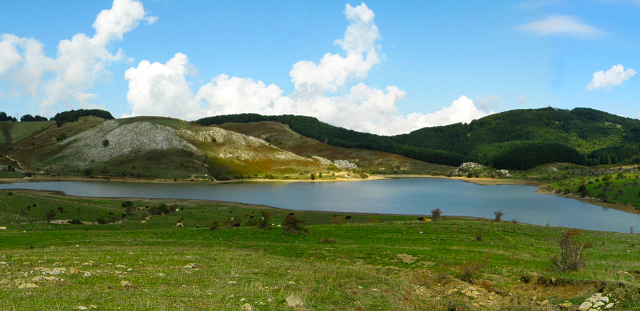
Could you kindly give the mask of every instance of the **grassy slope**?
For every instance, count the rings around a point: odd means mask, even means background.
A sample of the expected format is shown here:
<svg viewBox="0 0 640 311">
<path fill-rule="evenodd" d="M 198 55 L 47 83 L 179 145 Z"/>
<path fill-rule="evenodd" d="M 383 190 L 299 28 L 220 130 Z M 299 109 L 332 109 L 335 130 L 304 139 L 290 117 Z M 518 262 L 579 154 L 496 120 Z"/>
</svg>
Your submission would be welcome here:
<svg viewBox="0 0 640 311">
<path fill-rule="evenodd" d="M 0 214 L 0 224 L 9 227 L 0 236 L 0 298 L 7 310 L 72 309 L 76 307 L 94 305 L 101 309 L 125 308 L 129 310 L 238 310 L 245 302 L 260 310 L 283 310 L 286 297 L 297 294 L 310 310 L 492 310 L 506 308 L 510 310 L 554 310 L 550 306 L 538 304 L 547 298 L 553 306 L 567 299 L 577 305 L 596 291 L 612 294 L 620 310 L 638 309 L 638 279 L 636 273 L 640 252 L 636 247 L 640 241 L 637 235 L 584 231 L 580 238 L 593 246 L 585 252 L 588 263 L 586 269 L 571 273 L 558 274 L 550 270 L 549 257 L 559 252 L 554 241 L 562 229 L 468 219 L 454 219 L 438 222 L 418 222 L 409 216 L 352 215 L 353 223 L 332 223 L 333 214 L 312 212 L 295 212 L 297 216 L 308 220 L 308 236 L 285 236 L 280 228 L 265 230 L 244 226 L 213 231 L 195 226 L 240 216 L 246 225 L 245 214 L 257 214 L 267 207 L 240 204 L 193 201 L 138 200 L 136 206 L 150 206 L 162 202 L 179 204 L 184 210 L 164 216 L 155 216 L 144 225 L 136 214 L 121 218 L 120 200 L 73 198 L 32 193 L 0 191 L 3 207 Z M 44 210 L 64 206 L 64 212 L 56 218 L 91 220 L 96 217 L 109 217 L 110 210 L 121 223 L 102 225 L 58 225 L 41 223 Z M 67 268 L 61 279 L 37 283 L 38 288 L 22 289 L 17 287 L 56 267 Z M 288 211 L 272 209 L 272 222 L 280 224 Z M 464 293 L 472 284 L 478 293 L 473 298 Z M 182 216 L 186 227 L 175 229 L 174 225 Z M 130 281 L 134 288 L 124 288 L 120 281 Z M 79 268 L 80 274 L 69 274 L 71 268 Z M 23 206 L 34 204 L 38 206 L 26 211 Z M 320 243 L 333 238 L 335 243 Z M 195 269 L 186 266 L 195 263 Z"/>
<path fill-rule="evenodd" d="M 278 147 L 302 156 L 318 156 L 333 160 L 347 160 L 355 163 L 362 169 L 371 173 L 397 173 L 420 174 L 429 174 L 435 172 L 440 172 L 452 169 L 451 167 L 443 165 L 431 164 L 426 162 L 410 159 L 399 155 L 383 152 L 371 150 L 343 148 L 332 146 L 310 138 L 301 135 L 291 130 L 288 126 L 278 122 L 264 121 L 266 122 L 240 123 L 228 123 L 216 126 L 221 128 L 268 140 Z"/>
</svg>

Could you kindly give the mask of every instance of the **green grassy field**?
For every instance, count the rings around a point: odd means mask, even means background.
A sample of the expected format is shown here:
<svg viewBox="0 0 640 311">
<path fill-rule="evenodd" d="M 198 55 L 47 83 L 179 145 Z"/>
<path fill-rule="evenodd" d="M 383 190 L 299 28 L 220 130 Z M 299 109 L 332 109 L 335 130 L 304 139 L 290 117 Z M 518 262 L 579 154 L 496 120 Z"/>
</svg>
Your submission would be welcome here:
<svg viewBox="0 0 640 311">
<path fill-rule="evenodd" d="M 591 244 L 584 254 L 588 262 L 585 268 L 574 272 L 557 273 L 549 258 L 560 253 L 556 239 L 563 229 L 489 220 L 452 218 L 435 222 L 421 222 L 412 216 L 352 214 L 350 222 L 341 214 L 295 211 L 296 217 L 306 220 L 307 234 L 289 236 L 279 226 L 290 211 L 237 203 L 175 200 L 133 200 L 134 209 L 127 216 L 121 200 L 77 198 L 23 191 L 0 191 L 0 225 L 8 228 L 0 231 L 0 300 L 3 310 L 72 310 L 80 306 L 100 310 L 237 310 L 249 303 L 254 310 L 554 310 L 567 299 L 575 308 L 586 298 L 598 291 L 609 294 L 616 303 L 614 310 L 634 310 L 640 307 L 638 262 L 640 258 L 640 237 L 629 234 L 583 231 L 580 240 Z M 259 229 L 250 223 L 266 211 L 270 212 L 271 229 Z M 143 220 L 154 208 L 164 203 L 172 207 L 173 212 Z M 299 298 L 305 306 L 288 307 L 287 300 L 292 296 Z M 232 218 L 241 219 L 240 227 L 223 227 Z M 45 222 L 45 212 L 51 210 L 56 214 L 52 223 Z M 213 220 L 222 225 L 217 231 L 206 228 Z M 80 220 L 83 224 L 55 224 L 73 219 Z M 97 218 L 105 218 L 108 224 L 97 224 Z M 175 228 L 177 221 L 182 221 L 185 227 Z"/>
</svg>

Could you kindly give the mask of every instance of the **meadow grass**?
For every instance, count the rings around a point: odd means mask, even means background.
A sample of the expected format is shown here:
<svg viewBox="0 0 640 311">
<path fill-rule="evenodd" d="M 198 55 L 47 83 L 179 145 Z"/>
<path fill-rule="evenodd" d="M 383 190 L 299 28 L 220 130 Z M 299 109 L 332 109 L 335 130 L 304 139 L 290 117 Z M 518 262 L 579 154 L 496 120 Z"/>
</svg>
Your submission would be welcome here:
<svg viewBox="0 0 640 311">
<path fill-rule="evenodd" d="M 71 310 L 78 307 L 131 310 L 238 310 L 247 303 L 257 310 L 288 310 L 286 299 L 293 295 L 302 299 L 305 310 L 491 310 L 499 307 L 511 310 L 547 310 L 566 300 L 578 305 L 597 290 L 611 295 L 619 310 L 629 310 L 638 306 L 638 268 L 640 239 L 637 235 L 583 230 L 579 238 L 592 246 L 586 250 L 587 266 L 582 270 L 560 273 L 554 271 L 549 257 L 559 254 L 556 239 L 564 229 L 478 219 L 452 218 L 435 222 L 417 221 L 415 216 L 348 214 L 294 211 L 296 217 L 307 220 L 308 233 L 295 236 L 285 235 L 279 226 L 290 211 L 238 203 L 177 200 L 132 200 L 139 209 L 122 218 L 122 199 L 88 199 L 25 191 L 0 191 L 0 225 L 8 227 L 0 232 L 0 300 L 3 310 Z M 86 224 L 79 225 L 46 223 L 43 211 L 63 206 L 63 213 L 56 213 L 56 219 L 79 219 Z M 179 211 L 153 217 L 141 223 L 147 209 L 162 203 L 175 206 Z M 262 230 L 248 224 L 265 210 L 271 213 L 270 220 L 276 226 Z M 241 227 L 209 230 L 206 225 L 215 220 L 222 224 L 231 217 L 242 219 Z M 115 222 L 103 225 L 86 223 L 115 215 Z M 37 285 L 33 288 L 19 288 L 28 282 Z M 184 229 L 174 227 L 180 219 L 185 225 Z M 474 286 L 481 294 L 468 294 Z M 56 276 L 55 268 L 66 269 Z M 42 275 L 51 279 L 33 279 Z"/>
</svg>

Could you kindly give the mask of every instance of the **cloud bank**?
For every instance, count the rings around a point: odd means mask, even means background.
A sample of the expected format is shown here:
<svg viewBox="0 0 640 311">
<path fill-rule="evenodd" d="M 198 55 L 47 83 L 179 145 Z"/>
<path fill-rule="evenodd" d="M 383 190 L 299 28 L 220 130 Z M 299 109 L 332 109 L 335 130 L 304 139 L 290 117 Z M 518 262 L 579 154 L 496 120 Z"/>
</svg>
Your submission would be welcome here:
<svg viewBox="0 0 640 311">
<path fill-rule="evenodd" d="M 519 26 L 516 29 L 544 36 L 561 35 L 585 38 L 592 38 L 604 35 L 604 31 L 592 26 L 586 24 L 576 17 L 564 15 L 553 15 L 544 19 Z"/>
<path fill-rule="evenodd" d="M 141 21 L 151 24 L 156 21 L 158 17 L 151 17 L 147 15 L 141 2 L 133 0 L 114 0 L 111 9 L 100 12 L 92 25 L 95 30 L 94 37 L 89 37 L 83 33 L 78 33 L 70 39 L 61 40 L 58 45 L 57 55 L 54 59 L 44 55 L 42 43 L 35 39 L 23 38 L 10 34 L 0 34 L 0 79 L 4 80 L 13 96 L 30 96 L 41 99 L 40 103 L 40 114 L 50 114 L 54 105 L 62 103 L 72 107 L 78 102 L 83 107 L 90 107 L 89 100 L 98 97 L 88 91 L 96 82 L 108 79 L 111 73 L 106 69 L 109 65 L 126 57 L 122 50 L 112 53 L 107 47 L 112 42 L 122 40 L 124 34 L 136 28 Z"/>
<path fill-rule="evenodd" d="M 430 114 L 413 113 L 405 116 L 400 114 L 397 105 L 407 94 L 395 86 L 386 86 L 383 90 L 362 83 L 374 66 L 380 64 L 384 58 L 377 43 L 381 38 L 374 20 L 375 14 L 364 3 L 355 7 L 347 4 L 344 13 L 349 23 L 343 37 L 333 42 L 341 48 L 344 54 L 325 54 L 319 62 L 301 61 L 294 64 L 289 73 L 295 90 L 286 97 L 278 86 L 247 78 L 231 77 L 222 73 L 200 88 L 194 95 L 188 80 L 189 64 L 187 55 L 179 53 L 165 63 L 144 61 L 126 71 L 125 78 L 130 82 L 127 97 L 132 113 L 124 116 L 161 115 L 193 120 L 206 116 L 241 113 L 280 114 L 295 114 L 313 116 L 325 122 L 355 130 L 387 135 L 403 133 L 424 127 L 471 121 L 489 114 L 478 109 L 470 99 L 464 96 L 452 102 L 450 106 Z"/>
<path fill-rule="evenodd" d="M 594 91 L 601 88 L 608 89 L 612 87 L 620 85 L 634 76 L 637 72 L 633 69 L 629 68 L 625 70 L 621 64 L 611 66 L 613 67 L 606 71 L 599 71 L 593 74 L 593 78 L 589 83 L 586 88 L 587 91 Z"/>
</svg>

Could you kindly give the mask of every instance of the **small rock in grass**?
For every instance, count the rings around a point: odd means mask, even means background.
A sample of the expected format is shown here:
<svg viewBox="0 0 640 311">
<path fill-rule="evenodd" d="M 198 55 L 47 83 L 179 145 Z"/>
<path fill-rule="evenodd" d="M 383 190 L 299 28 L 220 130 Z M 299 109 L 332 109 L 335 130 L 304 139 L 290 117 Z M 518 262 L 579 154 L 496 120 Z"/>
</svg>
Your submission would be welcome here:
<svg viewBox="0 0 640 311">
<path fill-rule="evenodd" d="M 194 263 L 190 263 L 186 265 L 185 264 L 184 268 L 194 269 L 197 268 L 196 264 Z"/>
<path fill-rule="evenodd" d="M 80 271 L 76 268 L 72 267 L 69 270 L 70 274 L 78 274 L 79 272 Z"/>
<path fill-rule="evenodd" d="M 578 311 L 585 311 L 590 309 L 593 305 L 590 301 L 585 301 L 578 307 Z"/>
<path fill-rule="evenodd" d="M 31 288 L 35 288 L 39 287 L 35 284 L 31 283 L 26 283 L 24 284 L 23 284 L 18 287 L 20 289 Z"/>
<path fill-rule="evenodd" d="M 75 310 L 88 310 L 88 308 L 84 306 L 79 306 L 74 309 Z"/>
<path fill-rule="evenodd" d="M 255 310 L 249 303 L 245 303 L 247 304 L 242 305 L 240 309 L 243 311 L 250 311 Z"/>
<path fill-rule="evenodd" d="M 304 306 L 304 304 L 300 297 L 293 295 L 287 297 L 286 300 L 288 306 L 294 308 L 300 306 Z"/>
<path fill-rule="evenodd" d="M 574 305 L 569 301 L 564 301 L 563 303 L 559 304 L 560 307 L 564 309 L 567 309 L 572 307 Z"/>
<path fill-rule="evenodd" d="M 611 303 L 607 304 L 604 308 L 605 310 L 608 309 L 612 308 L 614 305 L 614 303 Z"/>
<path fill-rule="evenodd" d="M 124 281 L 124 280 L 120 282 L 121 286 L 126 289 L 130 289 L 134 287 L 132 283 L 129 281 Z"/>
</svg>

